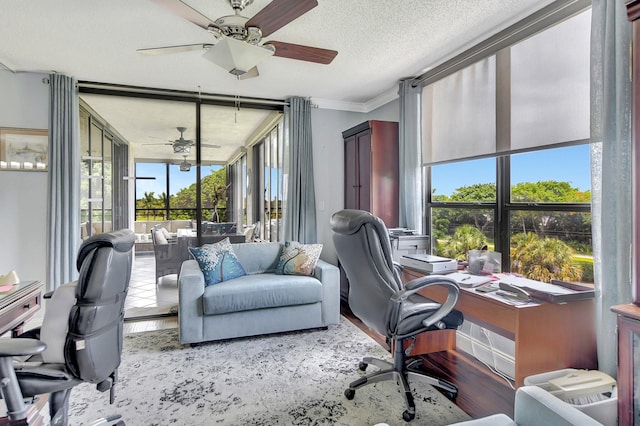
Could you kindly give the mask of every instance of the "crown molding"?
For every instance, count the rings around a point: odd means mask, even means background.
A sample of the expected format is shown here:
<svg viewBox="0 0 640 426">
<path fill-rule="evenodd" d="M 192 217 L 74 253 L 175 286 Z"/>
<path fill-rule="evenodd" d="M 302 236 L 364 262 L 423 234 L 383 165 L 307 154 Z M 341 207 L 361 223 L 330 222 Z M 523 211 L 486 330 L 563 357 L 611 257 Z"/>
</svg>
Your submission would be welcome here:
<svg viewBox="0 0 640 426">
<path fill-rule="evenodd" d="M 398 98 L 399 96 L 397 87 L 395 87 L 364 103 L 346 102 L 327 99 L 312 98 L 312 102 L 315 107 L 322 109 L 328 109 L 364 113 L 368 113 Z"/>
</svg>

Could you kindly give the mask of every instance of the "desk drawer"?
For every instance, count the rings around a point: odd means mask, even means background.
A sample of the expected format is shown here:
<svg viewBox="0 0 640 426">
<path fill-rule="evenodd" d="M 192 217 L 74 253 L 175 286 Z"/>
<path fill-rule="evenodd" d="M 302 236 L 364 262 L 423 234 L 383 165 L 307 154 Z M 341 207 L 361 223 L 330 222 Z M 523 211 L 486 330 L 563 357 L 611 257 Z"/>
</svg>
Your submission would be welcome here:
<svg viewBox="0 0 640 426">
<path fill-rule="evenodd" d="M 18 303 L 15 303 L 0 310 L 0 334 L 3 334 L 22 324 L 40 308 L 41 300 L 41 294 L 39 290 L 37 292 L 30 294 Z"/>
</svg>

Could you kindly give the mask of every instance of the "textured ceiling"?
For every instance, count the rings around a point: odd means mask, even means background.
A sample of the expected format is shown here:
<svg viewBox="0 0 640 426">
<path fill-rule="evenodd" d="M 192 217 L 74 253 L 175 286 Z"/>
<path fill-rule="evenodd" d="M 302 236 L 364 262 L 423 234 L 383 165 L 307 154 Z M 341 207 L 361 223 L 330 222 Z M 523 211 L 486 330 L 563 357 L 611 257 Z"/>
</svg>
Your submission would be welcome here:
<svg viewBox="0 0 640 426">
<path fill-rule="evenodd" d="M 205 92 L 281 99 L 290 96 L 302 96 L 341 102 L 363 104 L 394 88 L 400 78 L 412 76 L 507 26 L 551 2 L 547 0 L 320 0 L 318 6 L 274 33 L 269 39 L 337 50 L 339 54 L 330 66 L 274 57 L 268 58 L 259 66 L 261 77 L 240 81 L 201 57 L 200 51 L 158 56 L 140 55 L 135 49 L 213 41 L 212 37 L 204 30 L 147 0 L 2 0 L 0 16 L 0 62 L 15 70 L 68 73 L 81 80 Z M 226 0 L 184 0 L 191 6 L 212 19 L 233 13 Z M 270 0 L 256 0 L 242 13 L 250 18 L 268 4 Z"/>
<path fill-rule="evenodd" d="M 139 54 L 135 49 L 175 45 L 213 42 L 211 35 L 201 28 L 173 14 L 149 0 L 2 0 L 0 7 L 0 63 L 14 71 L 57 72 L 73 76 L 79 80 L 227 95 L 279 99 L 295 96 L 309 97 L 321 107 L 367 112 L 394 97 L 399 79 L 415 76 L 499 31 L 552 2 L 548 0 L 319 0 L 318 6 L 272 34 L 267 39 L 337 50 L 339 54 L 330 65 L 323 65 L 277 57 L 268 58 L 259 64 L 260 77 L 240 81 L 204 58 L 199 51 L 152 56 Z M 139 144 L 142 136 L 169 139 L 178 137 L 176 126 L 195 127 L 176 115 L 163 122 L 162 135 L 147 128 L 158 123 L 152 121 L 142 126 L 145 130 L 131 127 L 133 121 L 152 120 L 153 116 L 142 111 L 131 112 L 128 117 L 107 101 L 92 100 L 94 109 L 111 121 L 116 129 L 134 144 Z M 189 5 L 212 19 L 233 14 L 226 0 L 183 0 Z M 238 123 L 236 114 L 226 114 L 236 120 L 225 127 L 250 135 L 265 117 L 254 116 Z M 255 0 L 242 14 L 250 18 L 268 4 L 270 0 Z M 233 148 L 219 150 L 220 161 L 225 161 Z M 147 146 L 135 150 L 151 158 Z M 238 130 L 244 121 L 246 128 Z"/>
</svg>

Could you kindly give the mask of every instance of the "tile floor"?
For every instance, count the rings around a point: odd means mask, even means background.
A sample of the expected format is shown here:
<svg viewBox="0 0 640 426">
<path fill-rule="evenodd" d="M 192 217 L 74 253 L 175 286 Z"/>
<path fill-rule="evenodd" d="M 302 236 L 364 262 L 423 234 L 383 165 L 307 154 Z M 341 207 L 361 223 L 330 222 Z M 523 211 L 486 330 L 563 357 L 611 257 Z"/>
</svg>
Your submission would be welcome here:
<svg viewBox="0 0 640 426">
<path fill-rule="evenodd" d="M 177 275 L 169 275 L 161 278 L 157 287 L 155 283 L 155 257 L 151 254 L 137 254 L 134 259 L 131 278 L 127 297 L 125 300 L 125 309 L 136 308 L 151 308 L 171 306 L 178 304 Z"/>
<path fill-rule="evenodd" d="M 129 289 L 125 302 L 125 321 L 123 330 L 125 334 L 179 327 L 176 315 L 157 318 L 145 318 L 145 316 L 159 311 L 166 312 L 168 308 L 176 306 L 178 302 L 177 275 L 172 275 L 161 277 L 156 287 L 155 280 L 155 257 L 151 254 L 137 254 L 134 259 Z"/>
</svg>

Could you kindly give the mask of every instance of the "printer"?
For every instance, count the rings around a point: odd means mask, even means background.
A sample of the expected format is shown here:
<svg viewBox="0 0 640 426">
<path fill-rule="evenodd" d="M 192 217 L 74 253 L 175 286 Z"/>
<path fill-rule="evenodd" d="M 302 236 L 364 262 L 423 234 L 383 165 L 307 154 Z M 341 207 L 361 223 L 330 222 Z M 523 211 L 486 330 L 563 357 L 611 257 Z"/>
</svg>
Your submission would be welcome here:
<svg viewBox="0 0 640 426">
<path fill-rule="evenodd" d="M 425 254 L 430 252 L 430 237 L 427 235 L 418 235 L 415 230 L 404 228 L 388 228 L 394 261 L 399 262 L 403 255 L 416 254 Z"/>
</svg>

